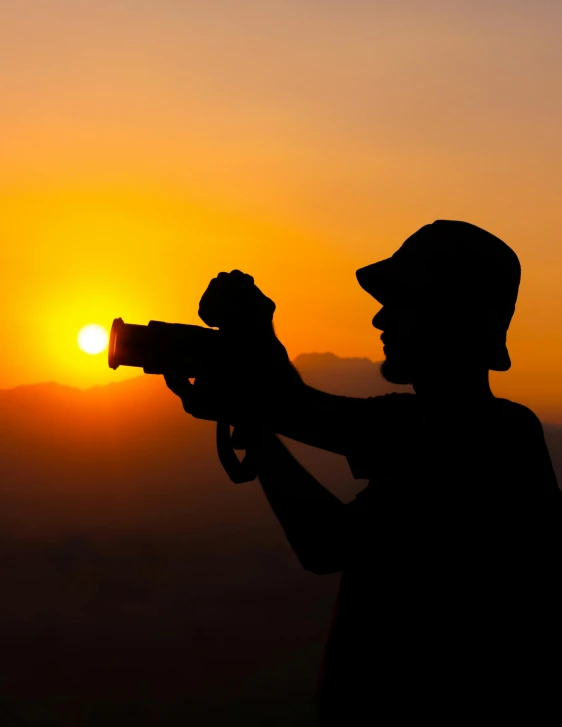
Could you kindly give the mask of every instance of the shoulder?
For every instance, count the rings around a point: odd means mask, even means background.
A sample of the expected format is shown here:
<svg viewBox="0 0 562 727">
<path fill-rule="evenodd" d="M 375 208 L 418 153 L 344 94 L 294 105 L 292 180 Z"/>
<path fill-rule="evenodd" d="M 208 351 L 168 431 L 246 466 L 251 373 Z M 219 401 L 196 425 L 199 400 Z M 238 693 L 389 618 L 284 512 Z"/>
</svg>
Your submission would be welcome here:
<svg viewBox="0 0 562 727">
<path fill-rule="evenodd" d="M 506 399 L 496 397 L 494 403 L 497 414 L 503 419 L 510 421 L 521 426 L 526 426 L 533 429 L 542 431 L 542 424 L 537 415 L 528 407 L 519 403 Z"/>
</svg>

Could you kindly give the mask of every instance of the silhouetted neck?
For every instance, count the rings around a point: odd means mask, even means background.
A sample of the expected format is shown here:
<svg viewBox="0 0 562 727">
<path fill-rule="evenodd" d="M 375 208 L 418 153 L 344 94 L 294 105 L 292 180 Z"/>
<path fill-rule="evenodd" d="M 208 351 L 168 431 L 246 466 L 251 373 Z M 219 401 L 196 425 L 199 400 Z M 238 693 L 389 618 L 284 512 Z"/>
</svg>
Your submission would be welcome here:
<svg viewBox="0 0 562 727">
<path fill-rule="evenodd" d="M 413 388 L 420 400 L 429 405 L 443 406 L 455 405 L 477 406 L 488 403 L 495 398 L 491 390 L 489 382 L 489 370 L 482 370 L 458 371 L 447 373 L 437 371 L 421 375 L 413 380 Z"/>
</svg>

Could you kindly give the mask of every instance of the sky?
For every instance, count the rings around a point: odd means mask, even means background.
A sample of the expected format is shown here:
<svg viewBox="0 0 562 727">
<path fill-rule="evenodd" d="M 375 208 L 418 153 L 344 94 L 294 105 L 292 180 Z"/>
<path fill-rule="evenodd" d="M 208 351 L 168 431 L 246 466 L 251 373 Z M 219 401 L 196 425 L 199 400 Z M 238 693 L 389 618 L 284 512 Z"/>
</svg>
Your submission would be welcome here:
<svg viewBox="0 0 562 727">
<path fill-rule="evenodd" d="M 311 350 L 381 360 L 383 347 L 369 322 L 379 307 L 355 282 L 355 269 L 392 254 L 413 231 L 437 218 L 460 219 L 482 226 L 508 243 L 520 257 L 523 274 L 519 300 L 508 339 L 513 365 L 511 372 L 493 375 L 494 391 L 531 405 L 546 416 L 562 411 L 562 245 L 562 134 L 562 4 L 555 0 L 454 2 L 295 0 L 192 2 L 188 0 L 4 0 L 0 5 L 0 389 L 49 380 L 83 388 L 139 374 L 133 369 L 108 370 L 105 355 L 87 356 L 75 345 L 79 328 L 92 322 L 109 327 L 114 316 L 139 324 L 154 319 L 198 324 L 197 303 L 209 280 L 221 270 L 242 269 L 277 303 L 276 328 L 292 357 Z"/>
</svg>

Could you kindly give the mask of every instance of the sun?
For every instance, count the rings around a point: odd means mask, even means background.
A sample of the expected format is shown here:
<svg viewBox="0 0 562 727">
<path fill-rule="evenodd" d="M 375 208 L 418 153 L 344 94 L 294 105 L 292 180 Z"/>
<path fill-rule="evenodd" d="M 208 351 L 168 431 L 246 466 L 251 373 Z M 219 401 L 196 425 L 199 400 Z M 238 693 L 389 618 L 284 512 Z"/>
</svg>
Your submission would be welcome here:
<svg viewBox="0 0 562 727">
<path fill-rule="evenodd" d="M 109 337 L 107 330 L 103 327 L 97 324 L 91 324 L 82 328 L 79 333 L 77 338 L 79 348 L 86 353 L 93 355 L 99 354 L 107 348 Z"/>
</svg>

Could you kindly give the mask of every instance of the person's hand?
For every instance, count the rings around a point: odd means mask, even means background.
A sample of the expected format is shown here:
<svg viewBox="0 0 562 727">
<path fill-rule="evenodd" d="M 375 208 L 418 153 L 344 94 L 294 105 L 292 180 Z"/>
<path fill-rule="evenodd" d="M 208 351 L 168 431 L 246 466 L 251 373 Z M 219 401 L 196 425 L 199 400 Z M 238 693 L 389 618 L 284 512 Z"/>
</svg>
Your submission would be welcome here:
<svg viewBox="0 0 562 727">
<path fill-rule="evenodd" d="M 218 328 L 223 336 L 225 355 L 224 362 L 216 362 L 216 371 L 222 376 L 234 378 L 241 385 L 251 385 L 286 378 L 294 381 L 296 373 L 290 362 L 285 348 L 276 336 L 273 325 L 273 315 L 276 307 L 274 302 L 256 286 L 253 277 L 238 270 L 234 270 L 229 273 L 221 272 L 211 281 L 200 301 L 199 308 L 199 316 L 207 325 Z"/>
<path fill-rule="evenodd" d="M 211 280 L 199 303 L 199 316 L 209 326 L 218 328 L 227 334 L 232 333 L 246 336 L 250 334 L 266 335 L 273 332 L 272 321 L 275 308 L 275 303 L 269 298 L 255 285 L 253 277 L 238 270 L 234 270 L 229 273 L 221 272 Z"/>
<path fill-rule="evenodd" d="M 271 366 L 260 369 L 256 366 L 252 371 L 246 371 L 244 376 L 237 377 L 234 369 L 228 375 L 223 371 L 210 371 L 195 378 L 192 383 L 181 366 L 172 366 L 164 372 L 164 379 L 169 389 L 181 399 L 184 410 L 196 418 L 214 421 L 226 421 L 233 425 L 240 425 L 267 419 L 271 408 L 275 409 L 276 403 L 296 387 L 302 385 L 302 378 L 288 360 L 282 371 L 277 367 Z M 287 355 L 279 341 L 282 350 L 280 358 Z"/>
<path fill-rule="evenodd" d="M 165 379 L 169 388 L 181 398 L 185 411 L 198 418 L 219 421 L 247 421 L 262 418 L 269 405 L 280 391 L 302 381 L 300 376 L 291 364 L 285 348 L 275 334 L 272 321 L 275 305 L 255 284 L 252 276 L 235 269 L 230 273 L 221 272 L 210 283 L 200 301 L 199 315 L 207 325 L 219 328 L 222 342 L 222 354 L 209 363 L 204 375 L 197 377 L 193 385 L 182 372 L 181 361 L 165 373 Z"/>
<path fill-rule="evenodd" d="M 206 377 L 197 377 L 192 384 L 180 366 L 174 366 L 163 373 L 167 387 L 181 399 L 184 410 L 196 418 L 213 421 L 230 421 L 232 414 L 229 410 L 228 401 L 220 387 Z"/>
</svg>

